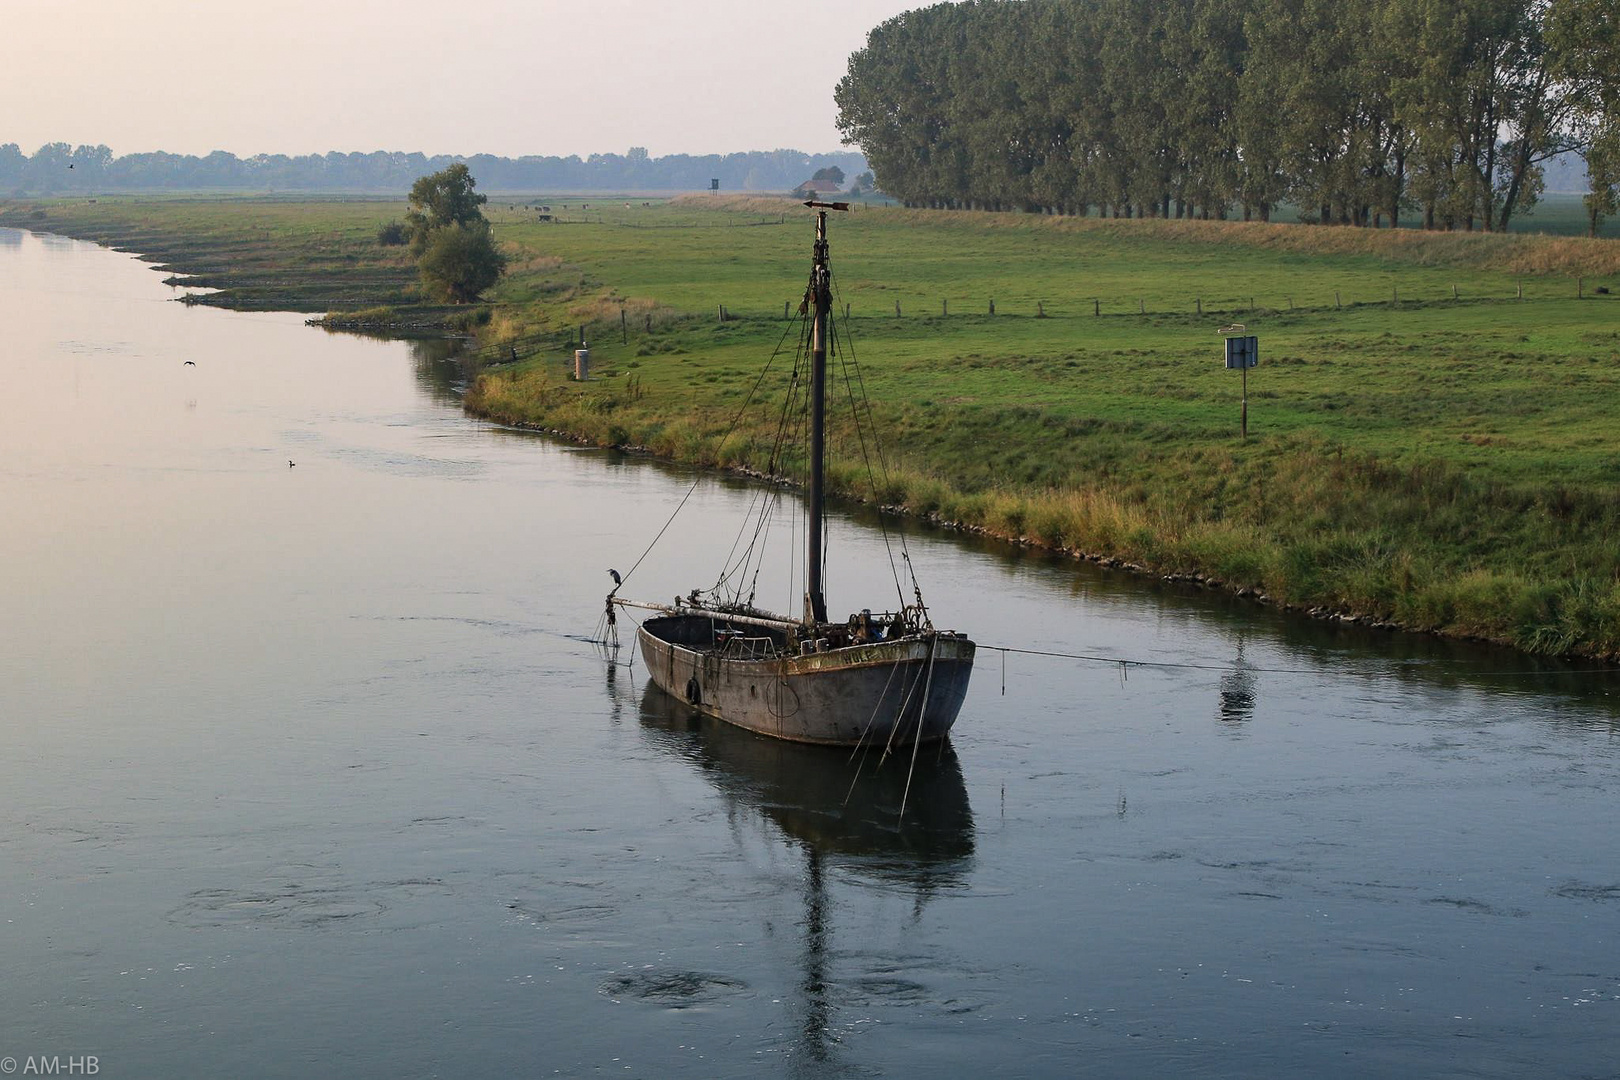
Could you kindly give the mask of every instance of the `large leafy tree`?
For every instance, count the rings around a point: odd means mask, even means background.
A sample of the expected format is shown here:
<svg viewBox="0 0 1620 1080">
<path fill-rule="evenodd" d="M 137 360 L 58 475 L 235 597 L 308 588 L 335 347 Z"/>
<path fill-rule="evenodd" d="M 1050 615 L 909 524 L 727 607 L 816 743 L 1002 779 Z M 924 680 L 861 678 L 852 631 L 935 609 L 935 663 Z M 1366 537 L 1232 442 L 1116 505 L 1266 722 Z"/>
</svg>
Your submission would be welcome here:
<svg viewBox="0 0 1620 1080">
<path fill-rule="evenodd" d="M 483 291 L 493 285 L 505 270 L 506 260 L 493 241 L 489 224 L 481 220 L 470 224 L 455 223 L 434 229 L 418 259 L 418 269 L 424 287 L 432 296 L 454 303 L 474 303 Z"/>
<path fill-rule="evenodd" d="M 1079 211 L 1095 206 L 1115 215 L 1223 216 L 1235 205 L 1264 219 L 1278 202 L 1292 201 L 1308 220 L 1364 226 L 1398 222 L 1403 211 L 1420 206 L 1428 227 L 1500 229 L 1536 201 L 1543 162 L 1560 153 L 1592 147 L 1589 165 L 1609 177 L 1620 120 L 1620 57 L 1615 56 L 1616 0 L 1097 0 L 965 0 L 911 10 L 873 29 L 836 90 L 840 130 L 872 161 L 889 192 L 911 205 Z"/>
<path fill-rule="evenodd" d="M 490 225 L 480 208 L 488 198 L 474 191 L 476 183 L 465 163 L 455 163 L 443 170 L 417 179 L 411 190 L 406 224 L 424 290 L 432 297 L 457 304 L 475 302 L 483 291 L 493 285 L 505 270 L 506 260 L 496 245 Z"/>
<path fill-rule="evenodd" d="M 481 208 L 487 201 L 487 196 L 474 191 L 476 182 L 466 164 L 457 162 L 440 171 L 418 178 L 411 188 L 406 223 L 412 234 L 413 252 L 420 255 L 429 242 L 433 231 L 451 225 L 469 225 L 485 220 Z"/>
<path fill-rule="evenodd" d="M 1586 198 L 1590 235 L 1595 235 L 1603 219 L 1620 211 L 1620 77 L 1620 19 L 1611 0 L 1556 0 L 1549 15 L 1547 37 L 1551 53 L 1554 77 L 1563 85 L 1575 88 L 1572 125 L 1582 145 L 1592 190 Z"/>
</svg>

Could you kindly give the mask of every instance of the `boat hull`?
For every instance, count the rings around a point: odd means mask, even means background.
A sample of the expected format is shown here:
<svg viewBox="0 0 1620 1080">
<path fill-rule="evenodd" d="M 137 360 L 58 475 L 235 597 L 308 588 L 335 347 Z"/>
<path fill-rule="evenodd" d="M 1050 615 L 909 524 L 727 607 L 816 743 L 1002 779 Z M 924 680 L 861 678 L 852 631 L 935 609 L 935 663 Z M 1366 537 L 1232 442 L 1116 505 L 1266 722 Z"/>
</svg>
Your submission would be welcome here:
<svg viewBox="0 0 1620 1080">
<path fill-rule="evenodd" d="M 646 620 L 638 629 L 638 641 L 651 678 L 660 689 L 702 713 L 755 732 L 797 742 L 831 745 L 890 745 L 932 741 L 945 737 L 954 723 L 967 689 L 976 646 L 964 637 L 935 633 L 796 656 L 753 659 L 728 656 L 714 644 L 716 627 L 724 628 L 723 616 L 674 615 Z"/>
</svg>

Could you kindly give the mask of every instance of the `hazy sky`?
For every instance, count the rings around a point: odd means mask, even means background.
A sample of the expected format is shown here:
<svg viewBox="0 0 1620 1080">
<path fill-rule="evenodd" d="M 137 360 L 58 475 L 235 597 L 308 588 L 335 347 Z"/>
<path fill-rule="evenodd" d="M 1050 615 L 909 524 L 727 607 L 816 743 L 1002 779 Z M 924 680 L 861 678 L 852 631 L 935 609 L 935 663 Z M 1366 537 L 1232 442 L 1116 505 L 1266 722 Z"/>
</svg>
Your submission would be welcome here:
<svg viewBox="0 0 1620 1080">
<path fill-rule="evenodd" d="M 433 153 L 584 154 L 646 146 L 654 156 L 789 147 L 816 153 L 840 148 L 831 93 L 851 54 L 878 22 L 929 0 L 568 0 L 205 0 L 0 0 L 0 142 L 17 142 L 27 154 L 48 140 L 107 145 L 117 154 L 154 150 L 202 154 L 218 149 L 242 155 L 385 149 Z"/>
</svg>

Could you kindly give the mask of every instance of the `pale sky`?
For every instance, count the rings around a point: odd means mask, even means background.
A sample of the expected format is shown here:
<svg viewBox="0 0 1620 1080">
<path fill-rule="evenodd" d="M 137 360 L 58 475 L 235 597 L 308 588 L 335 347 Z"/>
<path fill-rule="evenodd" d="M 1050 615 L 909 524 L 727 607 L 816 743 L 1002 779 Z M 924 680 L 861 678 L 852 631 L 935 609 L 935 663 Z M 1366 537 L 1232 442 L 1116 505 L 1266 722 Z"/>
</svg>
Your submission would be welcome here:
<svg viewBox="0 0 1620 1080">
<path fill-rule="evenodd" d="M 15 142 L 28 154 L 47 141 L 107 145 L 118 155 L 140 151 L 266 153 L 391 150 L 457 154 L 590 154 L 645 146 L 653 156 L 792 148 L 813 153 L 841 149 L 831 93 L 851 54 L 879 22 L 930 0 L 711 0 L 701 3 L 645 0 L 196 0 L 0 0 L 0 143 Z"/>
</svg>

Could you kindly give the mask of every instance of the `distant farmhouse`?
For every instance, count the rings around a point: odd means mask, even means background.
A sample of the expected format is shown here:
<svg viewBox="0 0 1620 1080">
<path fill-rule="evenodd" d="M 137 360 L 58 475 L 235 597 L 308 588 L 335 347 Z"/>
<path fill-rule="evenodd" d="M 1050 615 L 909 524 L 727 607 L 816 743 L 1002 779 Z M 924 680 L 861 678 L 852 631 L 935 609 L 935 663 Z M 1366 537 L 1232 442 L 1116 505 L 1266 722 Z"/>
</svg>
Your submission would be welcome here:
<svg viewBox="0 0 1620 1080">
<path fill-rule="evenodd" d="M 804 182 L 794 189 L 792 194 L 796 197 L 809 197 L 820 194 L 835 194 L 841 190 L 840 185 L 831 179 L 812 179 Z"/>
</svg>

